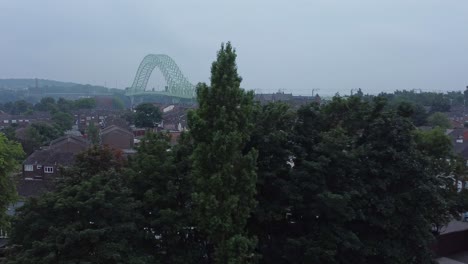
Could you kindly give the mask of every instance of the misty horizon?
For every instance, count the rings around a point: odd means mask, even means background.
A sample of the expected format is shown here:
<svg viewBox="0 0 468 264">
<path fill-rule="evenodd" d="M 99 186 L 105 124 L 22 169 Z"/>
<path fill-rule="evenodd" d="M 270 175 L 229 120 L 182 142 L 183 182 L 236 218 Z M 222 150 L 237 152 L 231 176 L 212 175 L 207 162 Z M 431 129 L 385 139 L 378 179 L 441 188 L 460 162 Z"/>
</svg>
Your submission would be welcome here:
<svg viewBox="0 0 468 264">
<path fill-rule="evenodd" d="M 66 2 L 49 0 L 38 2 L 0 2 L 0 27 L 3 40 L 0 44 L 0 78 L 36 78 L 112 87 L 122 89 L 131 86 L 140 62 L 146 54 L 166 54 L 172 57 L 191 83 L 209 82 L 210 67 L 222 42 L 231 41 L 237 51 L 239 73 L 243 78 L 242 87 L 261 93 L 273 93 L 279 91 L 307 96 L 314 88 L 316 93 L 327 95 L 350 93 L 351 89 L 361 88 L 364 93 L 374 94 L 399 90 L 417 90 L 442 92 L 464 90 L 468 82 L 466 78 L 468 36 L 462 33 L 468 20 L 465 14 L 468 9 L 468 2 L 415 1 L 410 3 L 401 0 L 377 2 L 366 0 L 343 3 L 336 1 L 296 1 L 292 3 L 272 3 L 268 1 L 225 3 L 213 1 L 199 1 L 195 3 L 174 3 L 147 1 L 135 2 L 125 1 L 94 1 Z M 165 85 L 161 74 L 155 69 L 148 86 L 159 89 Z"/>
</svg>

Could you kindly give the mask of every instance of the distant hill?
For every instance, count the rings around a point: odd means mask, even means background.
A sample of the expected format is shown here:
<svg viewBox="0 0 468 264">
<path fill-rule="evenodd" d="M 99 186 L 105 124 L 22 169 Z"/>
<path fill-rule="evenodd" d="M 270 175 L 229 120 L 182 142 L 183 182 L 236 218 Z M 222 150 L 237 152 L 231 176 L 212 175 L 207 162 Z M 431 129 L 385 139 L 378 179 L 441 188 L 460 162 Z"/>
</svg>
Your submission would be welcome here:
<svg viewBox="0 0 468 264">
<path fill-rule="evenodd" d="M 17 90 L 22 89 L 26 89 L 30 87 L 35 87 L 36 85 L 36 79 L 0 79 L 0 88 L 7 89 Z M 69 82 L 63 82 L 59 81 L 42 79 L 38 79 L 38 86 L 41 87 L 47 87 L 45 86 L 54 87 L 71 87 L 75 86 L 80 85 L 80 84 Z"/>
</svg>

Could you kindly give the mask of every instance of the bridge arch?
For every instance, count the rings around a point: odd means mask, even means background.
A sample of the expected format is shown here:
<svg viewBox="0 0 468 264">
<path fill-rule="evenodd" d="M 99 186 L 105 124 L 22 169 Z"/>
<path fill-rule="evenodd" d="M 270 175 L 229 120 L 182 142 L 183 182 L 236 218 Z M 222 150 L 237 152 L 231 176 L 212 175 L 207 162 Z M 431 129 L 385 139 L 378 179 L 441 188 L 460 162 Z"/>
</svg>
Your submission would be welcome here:
<svg viewBox="0 0 468 264">
<path fill-rule="evenodd" d="M 132 86 L 128 89 L 127 94 L 131 96 L 141 94 L 159 94 L 185 98 L 195 98 L 195 86 L 189 82 L 183 74 L 173 59 L 167 55 L 163 54 L 150 54 L 145 56 L 140 64 L 134 79 Z M 155 67 L 158 67 L 167 83 L 168 89 L 162 92 L 154 92 L 146 91 L 148 81 Z"/>
</svg>

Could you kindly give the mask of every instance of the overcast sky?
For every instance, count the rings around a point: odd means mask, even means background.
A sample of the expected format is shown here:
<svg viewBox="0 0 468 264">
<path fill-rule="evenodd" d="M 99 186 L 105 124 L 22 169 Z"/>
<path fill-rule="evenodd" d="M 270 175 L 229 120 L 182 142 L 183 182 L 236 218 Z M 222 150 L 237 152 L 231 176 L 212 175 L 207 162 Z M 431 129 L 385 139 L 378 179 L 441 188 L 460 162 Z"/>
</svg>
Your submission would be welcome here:
<svg viewBox="0 0 468 264">
<path fill-rule="evenodd" d="M 360 87 L 366 94 L 399 89 L 420 89 L 432 91 L 462 90 L 468 83 L 468 1 L 464 0 L 288 0 L 240 0 L 232 1 L 210 0 L 147 0 L 68 0 L 32 0 L 26 1 L 0 0 L 0 78 L 42 78 L 123 88 L 131 85 L 141 59 L 148 54 L 166 54 L 172 57 L 192 83 L 209 80 L 210 67 L 222 42 L 230 41 L 237 50 L 239 71 L 243 78 L 243 87 L 265 93 L 281 90 L 298 94 L 310 94 L 313 89 L 320 89 L 319 94 L 349 93 L 351 89 Z M 158 86 L 162 75 L 155 70 L 150 85 Z"/>
</svg>

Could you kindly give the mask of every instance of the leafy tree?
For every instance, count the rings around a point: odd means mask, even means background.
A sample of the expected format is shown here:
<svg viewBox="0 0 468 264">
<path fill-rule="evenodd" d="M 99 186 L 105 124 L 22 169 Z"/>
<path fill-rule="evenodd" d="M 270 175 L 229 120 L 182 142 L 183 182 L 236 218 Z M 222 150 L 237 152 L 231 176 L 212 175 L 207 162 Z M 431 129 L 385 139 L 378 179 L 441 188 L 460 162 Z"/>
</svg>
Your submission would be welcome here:
<svg viewBox="0 0 468 264">
<path fill-rule="evenodd" d="M 415 126 L 422 126 L 427 124 L 427 120 L 428 114 L 426 110 L 423 105 L 418 104 L 414 104 L 413 107 L 413 114 L 411 117 L 412 121 Z"/>
<path fill-rule="evenodd" d="M 96 107 L 96 100 L 93 98 L 80 98 L 82 99 L 75 100 L 73 103 L 74 110 L 75 109 L 92 109 Z"/>
<path fill-rule="evenodd" d="M 257 106 L 254 115 L 254 122 L 255 124 L 249 144 L 249 148 L 254 148 L 258 150 L 257 168 L 258 167 L 257 193 L 256 197 L 258 204 L 250 219 L 248 225 L 250 232 L 258 237 L 258 249 L 261 256 L 261 263 L 276 263 L 282 259 L 285 250 L 284 247 L 287 236 L 289 232 L 288 215 L 290 208 L 291 184 L 292 183 L 291 174 L 292 165 L 291 161 L 293 153 L 292 132 L 296 118 L 295 112 L 283 103 L 271 103 L 263 106 Z"/>
<path fill-rule="evenodd" d="M 96 145 L 81 153 L 76 156 L 75 166 L 71 169 L 65 172 L 66 178 L 71 181 L 81 181 L 101 172 L 105 172 L 110 170 L 114 170 L 117 172 L 121 172 L 126 165 L 126 161 L 121 151 L 113 149 L 107 146 L 100 147 Z"/>
<path fill-rule="evenodd" d="M 451 107 L 449 99 L 442 94 L 437 94 L 434 98 L 431 105 L 431 112 L 449 112 L 451 108 Z"/>
<path fill-rule="evenodd" d="M 4 128 L 0 131 L 7 137 L 8 140 L 14 141 L 18 141 L 18 140 L 16 136 L 16 131 L 18 128 L 18 124 L 11 124 L 11 125 Z"/>
<path fill-rule="evenodd" d="M 465 100 L 464 103 L 464 105 L 467 101 L 468 103 L 468 88 L 467 86 L 464 92 L 463 91 L 464 97 L 463 99 Z"/>
<path fill-rule="evenodd" d="M 51 97 L 45 97 L 41 99 L 39 103 L 38 103 L 34 106 L 35 110 L 40 111 L 44 111 L 53 112 L 57 111 L 57 107 L 55 103 L 55 99 Z"/>
<path fill-rule="evenodd" d="M 86 135 L 87 133 L 88 137 L 93 145 L 98 145 L 100 141 L 99 138 L 99 129 L 95 126 L 94 122 L 90 122 L 89 126 L 87 128 Z"/>
<path fill-rule="evenodd" d="M 59 98 L 57 101 L 57 106 L 59 111 L 67 113 L 69 113 L 72 109 L 73 111 L 74 105 L 73 101 L 67 100 L 63 98 Z"/>
<path fill-rule="evenodd" d="M 125 108 L 125 104 L 124 103 L 119 97 L 113 97 L 112 100 L 112 108 L 116 110 L 123 110 Z"/>
<path fill-rule="evenodd" d="M 11 114 L 23 114 L 29 111 L 33 108 L 33 106 L 32 104 L 27 102 L 24 100 L 18 100 L 20 101 L 15 101 L 14 106 L 14 108 L 11 112 Z"/>
<path fill-rule="evenodd" d="M 427 113 L 425 109 L 422 105 L 403 101 L 398 105 L 397 110 L 398 114 L 401 116 L 410 118 L 415 126 L 422 126 L 426 124 L 427 122 Z"/>
<path fill-rule="evenodd" d="M 14 221 L 10 244 L 16 245 L 17 250 L 10 253 L 7 263 L 141 263 L 152 263 L 151 257 L 142 250 L 144 246 L 140 241 L 145 232 L 135 224 L 139 219 L 138 208 L 142 205 L 132 198 L 127 179 L 118 169 L 121 158 L 118 154 L 109 149 L 94 148 L 79 156 L 77 166 L 67 172 L 66 180 L 59 186 L 56 192 L 50 192 L 38 198 L 29 200 L 19 211 Z"/>
<path fill-rule="evenodd" d="M 433 127 L 439 127 L 445 129 L 451 128 L 452 126 L 451 122 L 445 114 L 440 112 L 436 112 L 432 114 L 427 118 L 429 125 L 431 125 Z"/>
<path fill-rule="evenodd" d="M 48 144 L 53 140 L 63 135 L 63 131 L 56 126 L 47 123 L 39 122 L 38 123 L 34 123 L 29 126 L 26 131 L 26 138 L 20 140 L 28 154 L 41 146 Z"/>
<path fill-rule="evenodd" d="M 31 110 L 32 110 L 33 106 L 32 104 L 24 100 L 17 100 L 19 101 L 12 102 L 8 102 L 1 106 L 0 109 L 13 115 L 15 115 L 24 114 Z"/>
<path fill-rule="evenodd" d="M 139 240 L 141 232 L 134 223 L 138 218 L 135 209 L 140 205 L 130 197 L 130 190 L 124 186 L 125 177 L 117 173 L 111 171 L 101 173 L 77 184 L 64 186 L 58 192 L 50 192 L 39 198 L 29 200 L 19 211 L 15 221 L 10 243 L 20 246 L 20 251 L 12 252 L 6 263 L 143 263 L 150 263 L 151 259 L 141 251 Z"/>
<path fill-rule="evenodd" d="M 237 72 L 235 51 L 229 42 L 217 53 L 217 60 L 212 64 L 211 73 L 211 86 L 202 83 L 197 86 L 197 98 L 199 105 L 198 109 L 189 113 L 189 125 L 194 144 L 193 163 L 193 174 L 195 182 L 193 198 L 197 228 L 206 238 L 206 245 L 208 262 L 225 263 L 248 263 L 254 261 L 253 252 L 255 241 L 246 232 L 246 222 L 256 204 L 255 199 L 255 185 L 256 181 L 255 162 L 257 154 L 255 150 L 245 151 L 246 144 L 249 139 L 253 125 L 252 121 L 253 113 L 253 92 L 246 92 L 240 88 L 241 78 Z"/>
<path fill-rule="evenodd" d="M 437 235 L 441 228 L 455 216 L 460 213 L 457 202 L 458 197 L 457 192 L 457 185 L 459 180 L 464 180 L 466 173 L 466 163 L 463 158 L 457 156 L 453 153 L 451 140 L 440 127 L 427 131 L 415 131 L 415 138 L 417 147 L 426 157 L 429 161 L 428 168 L 435 176 L 441 186 L 445 186 L 436 190 L 438 195 L 444 199 L 435 200 L 431 206 L 435 213 L 429 217 L 430 220 L 433 225 L 433 230 Z"/>
<path fill-rule="evenodd" d="M 126 110 L 121 114 L 121 118 L 125 119 L 129 124 L 135 124 L 135 118 L 136 114 L 131 110 Z"/>
<path fill-rule="evenodd" d="M 52 121 L 55 122 L 56 126 L 62 131 L 70 130 L 72 127 L 74 123 L 74 118 L 71 114 L 63 112 L 57 112 L 52 115 Z"/>
<path fill-rule="evenodd" d="M 364 97 L 364 93 L 362 92 L 361 88 L 358 88 L 357 93 L 356 91 L 356 96 L 361 97 L 361 98 Z"/>
<path fill-rule="evenodd" d="M 135 114 L 135 126 L 140 127 L 151 128 L 156 127 L 157 123 L 161 121 L 162 117 L 161 111 L 157 107 L 150 103 L 145 103 L 138 105 L 135 109 L 136 113 Z"/>
<path fill-rule="evenodd" d="M 433 215 L 441 214 L 445 215 L 447 209 L 442 206 L 433 206 L 447 202 L 446 198 L 440 195 L 441 181 L 430 168 L 431 160 L 426 152 L 419 151 L 414 131 L 414 127 L 406 118 L 386 110 L 385 103 L 380 97 L 371 102 L 363 102 L 356 96 L 347 100 L 336 98 L 322 108 L 310 105 L 299 110 L 294 142 L 298 145 L 294 152 L 293 187 L 290 199 L 289 226 L 283 258 L 277 263 L 432 263 L 430 246 L 433 240 L 431 229 Z"/>
<path fill-rule="evenodd" d="M 138 149 L 138 153 L 131 161 L 132 174 L 131 179 L 135 199 L 142 202 L 141 213 L 144 222 L 139 223 L 141 229 L 152 230 L 155 234 L 148 234 L 146 241 L 147 249 L 160 263 L 203 263 L 203 249 L 193 228 L 194 224 L 191 215 L 191 194 L 193 190 L 193 184 L 189 173 L 190 167 L 189 159 L 192 152 L 192 147 L 187 135 L 183 135 L 180 144 L 171 149 L 169 142 L 169 135 L 148 133 L 142 140 Z"/>
<path fill-rule="evenodd" d="M 8 229 L 9 223 L 6 216 L 7 206 L 15 200 L 16 194 L 14 186 L 11 180 L 10 175 L 16 168 L 18 164 L 18 160 L 24 155 L 24 153 L 21 147 L 18 143 L 8 140 L 5 135 L 0 133 L 0 161 L 1 159 L 0 168 L 0 229 Z"/>
</svg>

